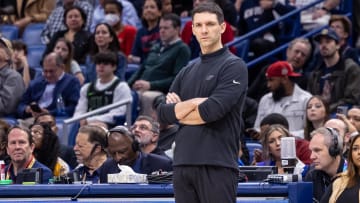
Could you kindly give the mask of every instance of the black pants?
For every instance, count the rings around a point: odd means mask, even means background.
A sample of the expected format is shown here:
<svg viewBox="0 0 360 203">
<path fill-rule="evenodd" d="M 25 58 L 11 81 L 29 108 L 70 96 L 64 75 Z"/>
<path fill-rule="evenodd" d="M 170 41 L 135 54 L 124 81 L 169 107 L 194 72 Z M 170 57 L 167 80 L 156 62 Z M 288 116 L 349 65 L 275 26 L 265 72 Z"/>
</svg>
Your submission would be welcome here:
<svg viewBox="0 0 360 203">
<path fill-rule="evenodd" d="M 175 200 L 178 203 L 232 203 L 236 202 L 236 198 L 238 181 L 238 172 L 234 169 L 230 168 L 211 166 L 205 166 L 178 166 L 174 167 L 173 177 Z"/>
</svg>

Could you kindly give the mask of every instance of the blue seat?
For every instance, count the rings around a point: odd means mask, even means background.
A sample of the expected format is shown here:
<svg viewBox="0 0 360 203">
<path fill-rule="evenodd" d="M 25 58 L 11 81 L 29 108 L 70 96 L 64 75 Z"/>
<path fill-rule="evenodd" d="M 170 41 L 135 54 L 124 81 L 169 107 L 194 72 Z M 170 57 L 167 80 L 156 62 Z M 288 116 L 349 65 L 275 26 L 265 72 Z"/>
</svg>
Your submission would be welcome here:
<svg viewBox="0 0 360 203">
<path fill-rule="evenodd" d="M 41 39 L 40 36 L 45 24 L 43 23 L 32 23 L 28 25 L 27 25 L 23 33 L 22 40 L 23 38 L 23 42 L 29 46 L 32 45 L 42 45 Z"/>
<path fill-rule="evenodd" d="M 0 32 L 2 36 L 10 40 L 14 40 L 18 39 L 19 35 L 19 31 L 17 26 L 13 25 L 1 25 L 0 28 Z"/>
<path fill-rule="evenodd" d="M 30 45 L 32 46 L 28 46 L 28 52 L 27 57 L 29 66 L 36 69 L 41 67 L 40 61 L 41 63 L 43 53 L 45 49 L 45 45 Z"/>
<path fill-rule="evenodd" d="M 249 155 L 249 162 L 251 163 L 253 161 L 254 157 L 254 150 L 257 149 L 262 149 L 262 145 L 260 143 L 256 142 L 247 142 L 246 145 L 247 149 L 248 147 Z"/>
<path fill-rule="evenodd" d="M 139 97 L 137 93 L 137 92 L 132 90 L 131 93 L 133 101 L 132 100 L 131 111 L 131 115 L 132 123 L 130 124 L 134 123 L 134 122 L 138 116 L 139 112 Z M 114 118 L 116 125 L 124 125 L 126 121 L 126 116 L 124 115 L 120 115 L 118 116 L 114 116 Z"/>
<path fill-rule="evenodd" d="M 249 49 L 249 45 L 250 43 L 248 39 L 246 39 L 232 46 L 236 49 L 236 55 L 240 57 L 245 61 L 247 61 L 248 53 Z"/>
<path fill-rule="evenodd" d="M 140 68 L 140 65 L 138 64 L 127 64 L 127 67 L 125 71 L 125 80 L 127 81 L 132 75 L 133 74 Z"/>
</svg>

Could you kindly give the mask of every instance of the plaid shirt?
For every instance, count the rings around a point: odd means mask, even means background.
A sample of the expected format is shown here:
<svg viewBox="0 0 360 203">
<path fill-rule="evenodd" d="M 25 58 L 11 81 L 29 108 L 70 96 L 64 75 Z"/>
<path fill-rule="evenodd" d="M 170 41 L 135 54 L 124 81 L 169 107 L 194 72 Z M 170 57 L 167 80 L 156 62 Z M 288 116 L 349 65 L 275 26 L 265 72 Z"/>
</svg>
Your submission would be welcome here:
<svg viewBox="0 0 360 203">
<path fill-rule="evenodd" d="M 65 10 L 63 6 L 59 6 L 54 9 L 47 20 L 43 30 L 41 34 L 41 39 L 42 43 L 46 44 L 50 42 L 50 40 L 56 32 L 61 30 L 65 30 L 66 28 L 63 22 L 64 21 L 64 17 L 63 17 Z M 89 30 L 92 20 L 93 12 L 93 8 L 91 4 L 86 1 L 82 1 L 76 0 L 74 3 L 74 5 L 79 7 L 83 9 L 87 16 L 86 27 L 85 25 L 85 30 Z"/>
</svg>

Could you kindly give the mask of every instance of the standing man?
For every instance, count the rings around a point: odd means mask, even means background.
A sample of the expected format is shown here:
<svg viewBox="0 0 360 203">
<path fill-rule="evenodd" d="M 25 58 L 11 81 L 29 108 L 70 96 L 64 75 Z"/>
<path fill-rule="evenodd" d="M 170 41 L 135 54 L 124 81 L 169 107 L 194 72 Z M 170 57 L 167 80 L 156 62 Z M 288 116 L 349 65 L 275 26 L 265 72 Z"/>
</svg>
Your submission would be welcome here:
<svg viewBox="0 0 360 203">
<path fill-rule="evenodd" d="M 192 18 L 193 26 L 193 33 L 199 42 L 201 50 L 201 57 L 181 70 L 173 82 L 166 100 L 166 104 L 160 104 L 158 111 L 160 121 L 168 123 L 180 122 L 180 127 L 175 139 L 176 147 L 174 158 L 174 177 L 173 177 L 175 197 L 176 202 L 236 202 L 238 167 L 237 159 L 239 148 L 241 114 L 245 99 L 248 82 L 246 65 L 243 61 L 231 53 L 221 42 L 221 35 L 225 30 L 223 11 L 214 2 L 205 2 L 194 9 Z"/>
</svg>

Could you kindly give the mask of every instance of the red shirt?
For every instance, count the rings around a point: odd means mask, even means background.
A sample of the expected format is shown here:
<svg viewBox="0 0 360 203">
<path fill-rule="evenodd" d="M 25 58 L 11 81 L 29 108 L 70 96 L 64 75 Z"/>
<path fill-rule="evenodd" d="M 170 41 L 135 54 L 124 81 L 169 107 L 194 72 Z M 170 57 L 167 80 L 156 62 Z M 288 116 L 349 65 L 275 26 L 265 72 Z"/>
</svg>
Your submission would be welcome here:
<svg viewBox="0 0 360 203">
<path fill-rule="evenodd" d="M 137 30 L 134 26 L 128 25 L 124 25 L 123 30 L 120 32 L 119 32 L 117 36 L 119 41 L 120 46 L 120 50 L 127 56 L 131 53 L 132 47 L 135 40 Z"/>
</svg>

